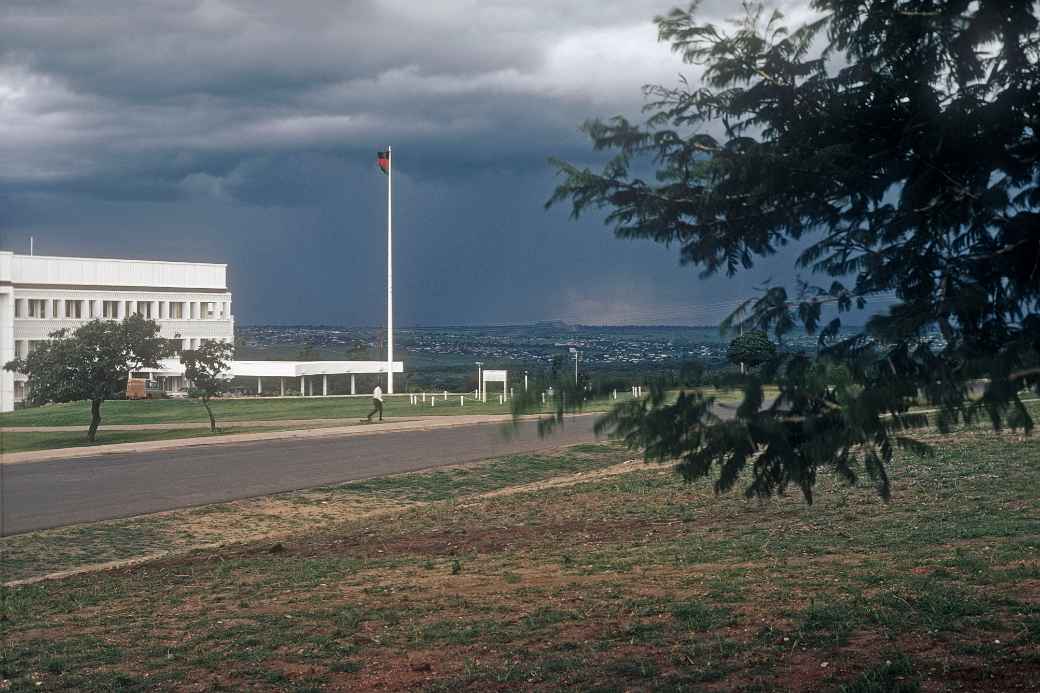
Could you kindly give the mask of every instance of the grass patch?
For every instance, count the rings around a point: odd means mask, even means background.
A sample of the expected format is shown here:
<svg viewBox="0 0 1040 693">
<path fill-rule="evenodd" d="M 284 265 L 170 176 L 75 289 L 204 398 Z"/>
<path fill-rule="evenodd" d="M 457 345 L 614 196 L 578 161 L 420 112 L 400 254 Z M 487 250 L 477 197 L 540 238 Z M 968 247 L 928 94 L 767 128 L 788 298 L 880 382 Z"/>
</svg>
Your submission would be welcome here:
<svg viewBox="0 0 1040 693">
<path fill-rule="evenodd" d="M 576 447 L 557 455 L 525 456 L 431 474 L 410 475 L 258 500 L 223 510 L 196 510 L 161 520 L 145 543 L 193 524 L 225 530 L 257 521 L 264 503 L 281 507 L 287 525 L 308 516 L 278 552 L 267 542 L 209 550 L 141 566 L 8 590 L 3 665 L 12 690 L 175 688 L 190 685 L 203 689 L 464 690 L 688 690 L 898 692 L 925 690 L 1031 690 L 1040 676 L 1040 499 L 1040 438 L 965 431 L 936 440 L 938 454 L 921 460 L 901 453 L 892 467 L 893 501 L 883 504 L 869 488 L 850 488 L 824 477 L 812 508 L 793 498 L 749 502 L 739 494 L 715 496 L 710 481 L 687 485 L 668 472 L 632 465 L 629 473 L 611 477 L 589 474 L 580 485 L 547 485 L 512 495 L 476 498 L 479 493 L 615 464 L 628 454 L 617 448 Z M 80 544 L 134 542 L 122 525 L 110 535 L 65 535 L 62 551 Z M 394 508 L 390 515 L 325 517 L 326 509 L 366 505 Z M 21 555 L 29 567 L 34 551 L 26 544 Z"/>
<path fill-rule="evenodd" d="M 85 566 L 190 549 L 195 546 L 246 541 L 255 537 L 276 534 L 293 534 L 326 528 L 364 514 L 402 512 L 416 504 L 444 501 L 603 468 L 624 461 L 629 453 L 618 446 L 604 445 L 577 451 L 570 447 L 553 454 L 509 456 L 446 470 L 433 470 L 323 487 L 130 518 L 53 529 L 2 538 L 4 580 L 16 580 Z M 510 579 L 519 582 L 522 577 L 514 574 Z"/>
<path fill-rule="evenodd" d="M 917 693 L 921 687 L 911 660 L 903 654 L 895 654 L 881 664 L 864 671 L 857 679 L 850 683 L 841 685 L 839 689 L 840 693 Z"/>
<path fill-rule="evenodd" d="M 218 438 L 231 434 L 288 430 L 284 428 L 258 427 L 241 427 L 213 432 L 206 429 L 154 430 L 128 431 L 111 431 L 99 430 L 94 443 L 87 441 L 85 432 L 64 431 L 52 432 L 4 432 L 4 452 L 9 453 L 115 444 L 171 440 L 190 438 Z"/>
<path fill-rule="evenodd" d="M 246 421 L 264 421 L 318 419 L 358 419 L 366 416 L 372 410 L 370 397 L 321 397 L 230 399 L 212 400 L 213 413 L 219 424 Z M 208 420 L 205 410 L 197 401 L 187 400 L 159 399 L 155 400 L 107 400 L 102 407 L 102 425 L 163 423 L 200 423 Z M 440 394 L 432 407 L 428 395 L 426 404 L 411 405 L 408 395 L 385 395 L 384 417 L 439 416 L 512 413 L 510 403 L 499 405 L 496 397 L 483 404 L 467 395 L 464 406 L 459 406 L 459 396 L 449 394 L 446 400 Z M 0 426 L 51 426 L 88 425 L 90 420 L 90 405 L 86 401 L 27 408 L 0 415 Z M 602 411 L 609 407 L 612 401 L 604 399 L 591 402 L 588 411 Z"/>
<path fill-rule="evenodd" d="M 478 465 L 442 470 L 435 470 L 420 474 L 406 474 L 354 482 L 335 487 L 336 491 L 353 494 L 370 495 L 402 501 L 431 502 L 475 494 L 508 487 L 601 468 L 606 464 L 624 461 L 625 453 L 614 446 L 599 446 L 590 451 L 588 446 L 576 446 L 559 455 L 518 455 L 494 460 Z"/>
</svg>

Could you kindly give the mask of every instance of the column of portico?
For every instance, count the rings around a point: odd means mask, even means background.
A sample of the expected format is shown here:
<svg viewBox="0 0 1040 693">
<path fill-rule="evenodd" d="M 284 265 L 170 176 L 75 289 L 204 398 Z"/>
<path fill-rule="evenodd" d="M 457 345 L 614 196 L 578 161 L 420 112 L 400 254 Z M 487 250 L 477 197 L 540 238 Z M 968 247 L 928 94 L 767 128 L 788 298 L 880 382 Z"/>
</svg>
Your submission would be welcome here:
<svg viewBox="0 0 1040 693">
<path fill-rule="evenodd" d="M 328 376 L 323 374 L 322 379 L 322 384 L 323 396 L 328 396 Z"/>
</svg>

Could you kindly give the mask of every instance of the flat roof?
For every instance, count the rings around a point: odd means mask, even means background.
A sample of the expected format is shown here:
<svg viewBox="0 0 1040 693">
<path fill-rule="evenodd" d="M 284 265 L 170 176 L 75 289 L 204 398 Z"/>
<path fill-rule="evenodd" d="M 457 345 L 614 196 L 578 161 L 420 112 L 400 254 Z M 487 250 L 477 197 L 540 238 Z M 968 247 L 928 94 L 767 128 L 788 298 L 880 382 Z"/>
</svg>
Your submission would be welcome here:
<svg viewBox="0 0 1040 693">
<path fill-rule="evenodd" d="M 232 360 L 230 364 L 230 375 L 246 377 L 297 377 L 315 375 L 372 374 L 379 374 L 388 372 L 388 365 L 386 361 L 252 361 Z M 183 375 L 184 368 L 179 359 L 166 359 L 161 362 L 162 368 L 158 370 L 142 369 L 143 371 L 169 375 Z M 404 373 L 404 363 L 396 360 L 393 364 L 393 373 Z"/>
<path fill-rule="evenodd" d="M 93 261 L 116 262 L 127 262 L 155 264 L 203 265 L 227 268 L 227 263 L 218 263 L 202 261 L 193 261 L 183 260 L 179 261 L 167 260 L 124 258 L 98 257 L 78 256 L 61 256 L 34 254 L 32 255 L 10 251 L 4 251 L 0 250 L 0 253 L 8 254 L 20 258 L 30 258 L 56 260 L 74 260 Z"/>
</svg>

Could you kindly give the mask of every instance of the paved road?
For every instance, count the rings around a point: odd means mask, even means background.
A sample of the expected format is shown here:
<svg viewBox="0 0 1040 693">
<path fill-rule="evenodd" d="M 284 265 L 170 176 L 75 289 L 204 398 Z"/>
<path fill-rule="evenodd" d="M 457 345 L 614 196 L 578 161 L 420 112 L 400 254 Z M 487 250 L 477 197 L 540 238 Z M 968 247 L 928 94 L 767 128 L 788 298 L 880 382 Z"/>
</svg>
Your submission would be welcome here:
<svg viewBox="0 0 1040 693">
<path fill-rule="evenodd" d="M 546 439 L 538 438 L 535 422 L 527 422 L 508 440 L 501 424 L 481 424 L 452 428 L 302 440 L 285 440 L 242 443 L 162 451 L 119 454 L 5 466 L 2 515 L 6 535 L 65 525 L 122 517 L 267 494 L 562 446 L 594 440 L 592 429 L 596 416 L 580 416 L 569 420 L 565 429 Z"/>
</svg>

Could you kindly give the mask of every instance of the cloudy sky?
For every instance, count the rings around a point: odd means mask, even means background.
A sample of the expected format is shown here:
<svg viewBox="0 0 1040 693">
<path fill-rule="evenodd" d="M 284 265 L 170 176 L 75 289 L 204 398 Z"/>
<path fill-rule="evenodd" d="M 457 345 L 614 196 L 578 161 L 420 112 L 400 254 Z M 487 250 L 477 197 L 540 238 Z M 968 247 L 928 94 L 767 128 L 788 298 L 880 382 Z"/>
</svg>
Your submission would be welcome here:
<svg viewBox="0 0 1040 693">
<path fill-rule="evenodd" d="M 565 208 L 543 209 L 555 183 L 549 155 L 580 163 L 596 161 L 578 127 L 585 118 L 618 114 L 639 117 L 642 84 L 697 76 L 657 41 L 652 19 L 675 3 L 646 0 L 436 0 L 427 3 L 410 0 L 211 0 L 73 1 L 4 0 L 0 8 L 0 248 L 25 252 L 33 235 L 38 253 L 228 262 L 238 319 L 241 324 L 381 324 L 385 309 L 385 179 L 376 168 L 375 153 L 389 143 L 394 147 L 395 308 L 399 325 L 496 324 L 556 319 L 593 324 L 712 324 L 763 279 L 790 276 L 790 253 L 738 279 L 699 280 L 696 270 L 678 266 L 675 251 L 646 242 L 619 241 L 594 216 L 574 223 Z M 714 0 L 702 3 L 702 16 L 719 19 L 731 14 L 737 2 Z M 797 16 L 803 3 L 786 1 L 787 11 Z"/>
</svg>

